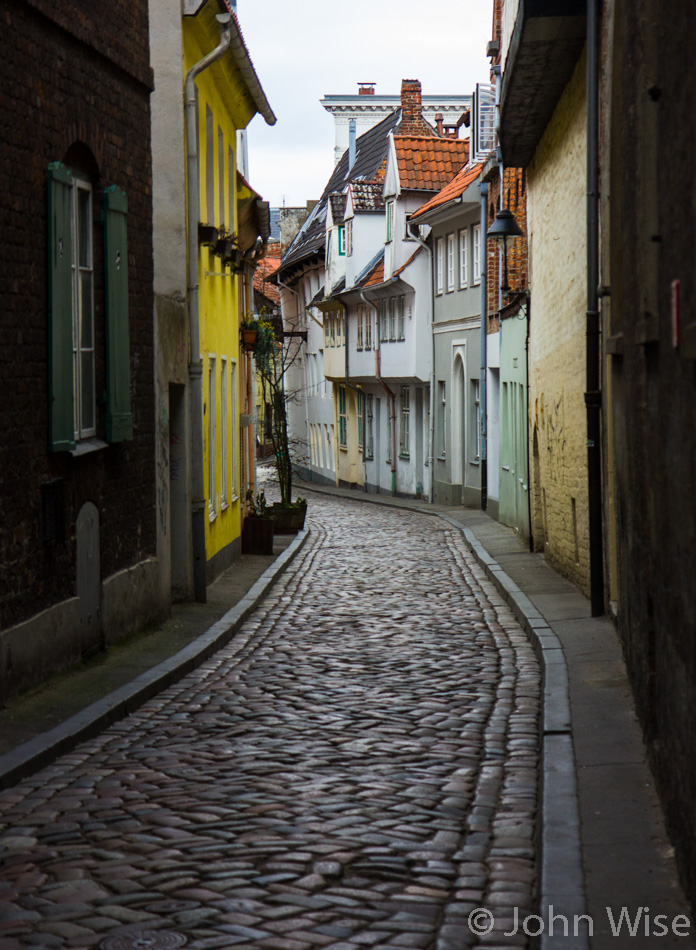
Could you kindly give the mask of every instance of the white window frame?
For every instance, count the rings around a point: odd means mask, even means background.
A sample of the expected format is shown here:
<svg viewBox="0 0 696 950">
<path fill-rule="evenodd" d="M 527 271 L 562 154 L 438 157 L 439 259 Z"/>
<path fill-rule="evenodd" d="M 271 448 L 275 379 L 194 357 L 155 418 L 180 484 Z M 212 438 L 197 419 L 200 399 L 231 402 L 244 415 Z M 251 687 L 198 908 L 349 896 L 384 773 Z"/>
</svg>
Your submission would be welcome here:
<svg viewBox="0 0 696 950">
<path fill-rule="evenodd" d="M 348 445 L 347 434 L 348 425 L 347 410 L 347 400 L 346 387 L 343 385 L 339 385 L 338 415 L 339 419 L 339 445 L 341 449 L 346 450 Z"/>
<path fill-rule="evenodd" d="M 410 391 L 409 387 L 401 387 L 400 402 L 400 424 L 399 447 L 399 454 L 401 458 L 410 458 Z"/>
<path fill-rule="evenodd" d="M 405 311 L 405 295 L 402 295 L 397 298 L 397 339 L 402 342 L 405 338 L 405 321 L 404 317 Z"/>
<path fill-rule="evenodd" d="M 374 459 L 374 396 L 371 394 L 367 394 L 366 399 L 366 436 L 365 451 L 364 455 L 365 459 Z"/>
<path fill-rule="evenodd" d="M 449 293 L 454 291 L 455 287 L 455 234 L 451 233 L 447 235 L 447 292 Z"/>
<path fill-rule="evenodd" d="M 364 346 L 364 306 L 362 303 L 357 305 L 357 325 L 356 346 L 357 350 L 363 350 Z"/>
<path fill-rule="evenodd" d="M 230 360 L 230 377 L 229 381 L 230 399 L 230 453 L 231 493 L 230 498 L 231 502 L 237 501 L 239 497 L 238 474 L 238 454 L 237 450 L 238 438 L 237 385 L 237 364 L 236 360 Z"/>
<path fill-rule="evenodd" d="M 228 458 L 229 430 L 230 420 L 228 406 L 228 362 L 226 357 L 221 356 L 220 363 L 220 451 L 221 466 L 220 487 L 220 502 L 222 511 L 229 506 L 229 493 L 228 489 L 229 477 Z"/>
<path fill-rule="evenodd" d="M 221 127 L 217 125 L 217 144 L 218 148 L 217 155 L 218 177 L 218 201 L 219 227 L 224 229 L 226 225 L 229 231 L 232 229 L 230 223 L 225 221 L 225 213 L 226 209 L 225 202 L 225 149 L 224 134 Z"/>
<path fill-rule="evenodd" d="M 208 405 L 207 409 L 208 417 L 208 471 L 209 516 L 212 521 L 217 515 L 216 505 L 217 485 L 217 450 L 216 376 L 216 356 L 208 354 Z"/>
<path fill-rule="evenodd" d="M 476 462 L 480 461 L 481 449 L 481 415 L 480 392 L 480 385 L 481 381 L 479 377 L 471 377 L 472 395 L 472 452 Z"/>
<path fill-rule="evenodd" d="M 337 227 L 338 237 L 338 256 L 346 256 L 346 238 L 345 225 L 340 225 Z"/>
<path fill-rule="evenodd" d="M 441 237 L 436 239 L 436 282 L 435 291 L 436 295 L 442 294 L 444 289 L 444 238 Z"/>
<path fill-rule="evenodd" d="M 388 199 L 386 202 L 386 244 L 392 241 L 394 237 L 395 221 L 395 199 Z"/>
<path fill-rule="evenodd" d="M 389 339 L 391 341 L 396 341 L 396 312 L 397 298 L 391 296 L 388 300 L 388 317 Z"/>
<path fill-rule="evenodd" d="M 380 342 L 388 342 L 388 298 L 381 298 L 379 305 Z"/>
<path fill-rule="evenodd" d="M 438 457 L 442 459 L 446 459 L 447 447 L 447 421 L 446 384 L 446 380 L 438 380 L 438 405 L 440 421 L 440 451 Z"/>
<path fill-rule="evenodd" d="M 96 436 L 95 361 L 94 292 L 93 205 L 93 191 L 91 182 L 74 176 L 71 199 L 73 257 L 72 262 L 73 298 L 72 308 L 73 326 L 73 384 L 74 406 L 74 436 L 76 441 L 82 440 Z M 86 215 L 83 222 L 86 254 L 81 263 L 80 256 L 80 198 L 87 195 Z M 90 396 L 92 426 L 84 425 L 83 410 L 86 395 Z M 91 394 L 85 392 L 89 386 L 85 381 L 85 363 L 89 366 L 91 378 Z M 84 333 L 87 325 L 88 333 Z"/>
<path fill-rule="evenodd" d="M 364 349 L 368 350 L 372 349 L 372 317 L 373 307 L 369 304 L 365 304 L 365 332 Z"/>
<path fill-rule="evenodd" d="M 345 221 L 345 238 L 346 256 L 353 256 L 353 219 L 350 218 Z"/>
<path fill-rule="evenodd" d="M 481 229 L 480 225 L 475 225 L 472 230 L 473 258 L 473 285 L 480 284 L 481 278 Z"/>
<path fill-rule="evenodd" d="M 358 441 L 358 448 L 359 452 L 363 452 L 364 446 L 364 393 L 359 389 L 356 394 L 357 406 Z"/>
<path fill-rule="evenodd" d="M 468 228 L 464 228 L 459 231 L 459 284 L 461 290 L 468 286 L 468 261 L 469 251 Z"/>
</svg>

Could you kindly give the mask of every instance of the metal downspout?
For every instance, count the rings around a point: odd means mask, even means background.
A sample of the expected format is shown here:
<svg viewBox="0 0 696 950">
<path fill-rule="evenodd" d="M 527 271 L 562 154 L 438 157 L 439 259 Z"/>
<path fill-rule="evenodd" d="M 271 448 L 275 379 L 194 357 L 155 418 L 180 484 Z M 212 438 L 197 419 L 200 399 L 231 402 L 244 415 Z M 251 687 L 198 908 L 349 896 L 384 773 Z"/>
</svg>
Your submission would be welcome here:
<svg viewBox="0 0 696 950">
<path fill-rule="evenodd" d="M 430 489 L 429 496 L 430 504 L 434 503 L 434 404 L 435 382 L 435 347 L 434 324 L 433 281 L 432 277 L 433 269 L 432 248 L 424 241 L 409 227 L 408 233 L 418 244 L 426 250 L 429 260 L 429 267 L 430 285 L 428 297 L 428 302 L 431 331 L 431 362 L 429 404 L 428 458 L 427 463 L 430 470 Z"/>
<path fill-rule="evenodd" d="M 587 274 L 586 349 L 586 388 L 588 483 L 590 581 L 591 616 L 601 616 L 604 612 L 604 576 L 603 553 L 601 432 L 600 334 L 599 293 L 598 141 L 598 55 L 599 47 L 598 0 L 587 0 Z"/>
<path fill-rule="evenodd" d="M 216 15 L 221 29 L 221 39 L 218 46 L 190 69 L 185 80 L 185 112 L 187 151 L 188 284 L 190 353 L 189 360 L 189 404 L 191 435 L 191 510 L 194 594 L 195 601 L 206 602 L 206 579 L 205 496 L 203 462 L 203 389 L 202 382 L 203 366 L 200 354 L 198 225 L 200 216 L 200 189 L 197 146 L 195 81 L 196 77 L 224 54 L 229 48 L 231 36 L 230 28 L 231 13 Z"/>
<path fill-rule="evenodd" d="M 489 188 L 488 183 L 480 183 L 481 207 L 481 316 L 480 349 L 481 368 L 480 375 L 480 405 L 481 427 L 481 509 L 486 511 L 488 496 L 487 447 L 487 332 L 488 324 L 487 301 L 487 241 L 486 237 L 487 227 L 487 200 Z"/>
<path fill-rule="evenodd" d="M 376 318 L 376 341 L 377 345 L 375 348 L 375 371 L 378 380 L 389 396 L 391 404 L 391 427 L 392 449 L 391 453 L 392 457 L 391 465 L 392 483 L 392 495 L 396 497 L 396 410 L 395 395 L 381 376 L 381 346 L 379 316 L 379 308 L 371 301 L 367 299 L 362 291 L 360 291 L 360 296 L 364 303 L 371 307 L 375 310 Z M 376 482 L 379 489 L 379 476 Z"/>
</svg>

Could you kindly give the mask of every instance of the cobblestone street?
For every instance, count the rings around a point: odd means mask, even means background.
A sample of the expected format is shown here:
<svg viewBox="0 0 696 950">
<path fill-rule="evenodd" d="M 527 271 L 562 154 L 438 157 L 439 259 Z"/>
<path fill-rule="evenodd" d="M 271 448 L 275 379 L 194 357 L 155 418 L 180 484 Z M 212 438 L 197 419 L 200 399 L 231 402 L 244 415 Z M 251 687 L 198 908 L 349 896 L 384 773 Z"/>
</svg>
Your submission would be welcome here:
<svg viewBox="0 0 696 950">
<path fill-rule="evenodd" d="M 524 938 L 501 936 L 511 929 L 513 908 L 533 911 L 540 674 L 532 648 L 506 605 L 467 550 L 460 532 L 438 518 L 332 498 L 311 498 L 308 542 L 258 610 L 229 645 L 172 688 L 57 763 L 0 795 L 0 950 L 29 947 L 255 948 L 357 950 L 362 947 L 421 948 L 507 947 L 524 945 Z M 468 927 L 468 914 L 479 906 L 495 912 L 495 929 L 480 939 Z"/>
</svg>

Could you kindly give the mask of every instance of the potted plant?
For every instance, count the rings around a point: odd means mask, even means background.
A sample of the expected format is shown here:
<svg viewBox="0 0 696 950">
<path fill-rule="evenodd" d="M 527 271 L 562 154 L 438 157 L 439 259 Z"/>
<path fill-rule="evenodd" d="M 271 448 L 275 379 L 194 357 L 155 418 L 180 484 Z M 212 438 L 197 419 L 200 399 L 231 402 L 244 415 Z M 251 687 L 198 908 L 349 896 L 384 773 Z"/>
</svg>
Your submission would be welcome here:
<svg viewBox="0 0 696 950">
<path fill-rule="evenodd" d="M 252 351 L 255 349 L 255 345 L 258 333 L 258 320 L 246 314 L 240 325 L 241 341 L 245 350 Z"/>
<path fill-rule="evenodd" d="M 270 513 L 273 519 L 276 534 L 293 534 L 304 528 L 307 508 L 307 502 L 305 498 L 299 497 L 295 501 L 288 504 L 278 503 L 274 503 L 270 508 Z"/>
<path fill-rule="evenodd" d="M 209 225 L 205 223 L 199 223 L 198 228 L 198 236 L 200 244 L 212 248 L 216 247 L 219 237 L 219 229 L 213 225 Z"/>
<path fill-rule="evenodd" d="M 242 533 L 242 554 L 273 555 L 274 520 L 270 515 L 269 508 L 263 491 L 257 494 L 254 499 L 253 491 L 249 489 L 246 494 L 248 510 L 243 522 Z"/>
</svg>

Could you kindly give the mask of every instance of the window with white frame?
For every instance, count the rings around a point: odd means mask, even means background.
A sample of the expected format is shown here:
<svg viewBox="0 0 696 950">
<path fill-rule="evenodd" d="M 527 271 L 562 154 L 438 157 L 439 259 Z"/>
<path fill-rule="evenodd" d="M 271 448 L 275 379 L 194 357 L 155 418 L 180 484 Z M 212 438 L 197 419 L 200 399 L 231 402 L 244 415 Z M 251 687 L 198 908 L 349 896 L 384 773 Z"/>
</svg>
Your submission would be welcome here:
<svg viewBox="0 0 696 950">
<path fill-rule="evenodd" d="M 442 294 L 444 289 L 444 239 L 439 237 L 436 241 L 436 277 L 435 294 Z"/>
<path fill-rule="evenodd" d="M 401 457 L 406 458 L 410 456 L 410 389 L 407 387 L 401 387 L 400 402 L 400 431 L 399 452 Z"/>
<path fill-rule="evenodd" d="M 392 241 L 394 237 L 395 219 L 395 199 L 388 199 L 386 202 L 386 241 L 388 242 Z"/>
<path fill-rule="evenodd" d="M 338 254 L 341 256 L 345 256 L 346 252 L 346 246 L 345 225 L 340 225 L 337 230 L 338 232 Z"/>
<path fill-rule="evenodd" d="M 447 440 L 447 427 L 446 398 L 446 383 L 443 379 L 438 382 L 438 402 L 437 406 L 438 418 L 438 457 L 442 458 L 446 458 Z"/>
<path fill-rule="evenodd" d="M 364 348 L 368 350 L 372 348 L 372 319 L 373 307 L 369 304 L 365 305 L 364 319 L 365 329 Z"/>
<path fill-rule="evenodd" d="M 357 323 L 356 346 L 358 350 L 362 350 L 364 346 L 364 304 L 357 304 Z"/>
<path fill-rule="evenodd" d="M 379 304 L 380 339 L 383 342 L 388 341 L 388 321 L 387 317 L 388 303 L 388 299 L 382 299 Z"/>
<path fill-rule="evenodd" d="M 73 370 L 75 433 L 76 441 L 96 435 L 95 389 L 94 301 L 93 234 L 92 187 L 87 181 L 74 177 L 72 192 L 72 208 L 73 222 L 72 226 L 73 324 Z"/>
<path fill-rule="evenodd" d="M 362 452 L 364 445 L 364 395 L 362 391 L 357 391 L 357 413 L 358 435 L 358 449 Z"/>
<path fill-rule="evenodd" d="M 214 158 L 215 160 L 214 143 L 214 124 L 213 115 L 210 108 L 206 103 L 205 110 L 206 136 L 206 166 L 205 177 L 206 199 L 206 223 L 213 226 L 215 222 L 215 196 L 214 191 L 215 169 Z"/>
<path fill-rule="evenodd" d="M 209 513 L 212 519 L 216 513 L 216 496 L 217 492 L 216 475 L 217 448 L 216 403 L 216 362 L 215 357 L 209 355 L 208 364 L 208 404 L 207 408 L 208 418 L 208 479 Z"/>
<path fill-rule="evenodd" d="M 219 124 L 217 130 L 218 147 L 217 154 L 218 176 L 218 222 L 220 228 L 224 228 L 227 222 L 226 221 L 225 186 L 226 171 L 225 162 L 225 151 L 224 134 Z"/>
<path fill-rule="evenodd" d="M 391 297 L 388 301 L 388 327 L 389 339 L 393 341 L 396 339 L 396 308 L 397 298 Z"/>
<path fill-rule="evenodd" d="M 365 459 L 374 459 L 374 396 L 369 393 L 366 397 L 366 430 Z"/>
<path fill-rule="evenodd" d="M 347 448 L 347 416 L 346 393 L 346 387 L 340 384 L 339 389 L 339 444 L 341 448 Z"/>
<path fill-rule="evenodd" d="M 232 147 L 228 145 L 227 154 L 227 180 L 228 202 L 228 212 L 227 223 L 229 230 L 235 231 L 235 206 L 236 184 L 236 168 L 234 151 Z"/>
<path fill-rule="evenodd" d="M 460 288 L 466 288 L 468 284 L 468 259 L 469 251 L 468 228 L 460 229 L 459 236 L 459 284 Z"/>
<path fill-rule="evenodd" d="M 453 233 L 447 235 L 447 292 L 452 292 L 455 288 L 455 235 Z"/>
<path fill-rule="evenodd" d="M 345 236 L 346 256 L 352 256 L 353 252 L 353 219 L 351 218 L 345 222 Z"/>
<path fill-rule="evenodd" d="M 405 296 L 403 295 L 397 298 L 397 339 L 401 341 L 405 339 L 404 313 L 405 313 Z"/>
<path fill-rule="evenodd" d="M 104 435 L 109 443 L 132 440 L 131 384 L 127 223 L 128 210 L 126 193 L 115 184 L 104 189 L 99 217 L 103 229 L 104 253 L 102 262 L 105 293 L 95 304 L 94 224 L 95 220 L 94 193 L 89 178 L 55 161 L 48 166 L 47 251 L 48 355 L 48 441 L 51 451 L 75 451 L 79 442 L 99 435 L 96 404 L 97 366 L 95 316 L 98 312 L 105 337 L 104 360 L 107 370 L 104 390 Z"/>
<path fill-rule="evenodd" d="M 472 230 L 473 246 L 473 284 L 479 284 L 481 280 L 481 230 L 480 225 L 475 225 Z"/>
<path fill-rule="evenodd" d="M 230 456 L 231 488 L 231 501 L 237 500 L 239 494 L 238 481 L 238 455 L 237 451 L 238 439 L 237 384 L 237 367 L 235 361 L 230 361 Z"/>
<path fill-rule="evenodd" d="M 480 460 L 481 448 L 481 416 L 480 393 L 480 378 L 476 377 L 471 379 L 472 401 L 471 423 L 472 427 L 471 448 L 473 458 L 477 461 Z"/>
<path fill-rule="evenodd" d="M 229 433 L 228 390 L 228 378 L 227 360 L 221 357 L 220 366 L 220 448 L 221 469 L 220 490 L 221 509 L 227 508 L 229 504 L 229 496 L 228 485 L 229 479 L 228 456 Z"/>
</svg>

